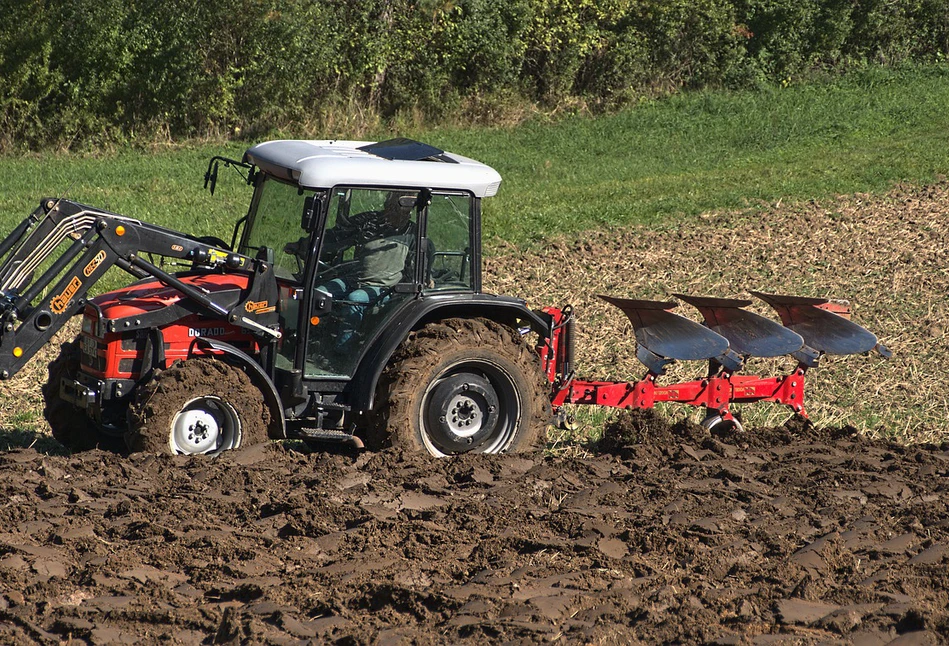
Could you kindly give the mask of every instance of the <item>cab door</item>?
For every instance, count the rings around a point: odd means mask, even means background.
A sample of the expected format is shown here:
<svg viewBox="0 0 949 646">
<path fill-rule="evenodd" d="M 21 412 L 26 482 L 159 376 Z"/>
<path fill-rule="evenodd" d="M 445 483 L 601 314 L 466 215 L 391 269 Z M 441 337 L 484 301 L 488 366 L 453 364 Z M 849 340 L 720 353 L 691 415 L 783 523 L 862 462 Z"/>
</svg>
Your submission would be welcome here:
<svg viewBox="0 0 949 646">
<path fill-rule="evenodd" d="M 420 235 L 419 220 L 420 209 L 415 206 L 418 189 L 377 189 L 340 187 L 330 193 L 324 231 L 319 242 L 319 257 L 309 293 L 304 379 L 347 378 L 352 376 L 366 347 L 376 336 L 387 320 L 396 313 L 404 303 L 418 295 L 419 289 L 416 267 Z"/>
<path fill-rule="evenodd" d="M 320 204 L 314 191 L 300 191 L 298 186 L 261 172 L 257 176 L 254 196 L 244 227 L 238 249 L 240 253 L 263 260 L 269 264 L 275 276 L 279 292 L 278 309 L 281 337 L 277 344 L 274 362 L 276 370 L 294 370 L 297 362 L 296 356 L 300 338 L 300 316 L 305 282 L 309 272 L 308 263 L 313 237 L 305 227 L 302 215 L 307 204 Z"/>
</svg>

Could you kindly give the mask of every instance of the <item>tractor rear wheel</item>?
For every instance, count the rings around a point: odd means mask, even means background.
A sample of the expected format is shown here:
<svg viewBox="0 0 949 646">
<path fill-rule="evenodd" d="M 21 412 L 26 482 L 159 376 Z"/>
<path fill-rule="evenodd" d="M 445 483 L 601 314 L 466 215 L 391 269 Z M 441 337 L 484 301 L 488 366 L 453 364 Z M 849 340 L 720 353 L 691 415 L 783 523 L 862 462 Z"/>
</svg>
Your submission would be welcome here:
<svg viewBox="0 0 949 646">
<path fill-rule="evenodd" d="M 73 451 L 80 451 L 95 448 L 99 443 L 99 433 L 93 421 L 89 418 L 84 410 L 62 399 L 61 394 L 61 382 L 64 377 L 74 378 L 79 372 L 80 356 L 78 341 L 73 341 L 61 344 L 60 354 L 48 365 L 48 380 L 42 387 L 42 394 L 45 402 L 44 415 L 50 425 L 53 437 L 66 447 Z"/>
<path fill-rule="evenodd" d="M 547 384 L 537 356 L 513 329 L 488 319 L 450 319 L 425 326 L 411 334 L 398 350 L 382 376 L 376 395 L 376 410 L 366 441 L 371 448 L 389 445 L 426 452 L 437 457 L 468 452 L 499 453 L 528 450 L 537 447 L 551 419 Z"/>
<path fill-rule="evenodd" d="M 126 438 L 129 449 L 134 452 L 140 451 L 192 455 L 197 454 L 216 455 L 224 451 L 267 441 L 267 429 L 270 422 L 270 413 L 261 394 L 244 371 L 217 359 L 201 357 L 177 362 L 167 370 L 159 371 L 147 382 L 138 388 L 128 411 L 129 428 Z"/>
</svg>

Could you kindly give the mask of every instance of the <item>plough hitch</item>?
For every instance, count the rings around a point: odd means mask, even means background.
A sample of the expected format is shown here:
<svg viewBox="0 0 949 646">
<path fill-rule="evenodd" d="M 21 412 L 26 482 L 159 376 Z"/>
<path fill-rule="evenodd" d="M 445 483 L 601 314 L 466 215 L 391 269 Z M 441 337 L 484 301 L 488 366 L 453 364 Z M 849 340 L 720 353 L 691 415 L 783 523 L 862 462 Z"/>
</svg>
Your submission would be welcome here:
<svg viewBox="0 0 949 646">
<path fill-rule="evenodd" d="M 678 298 L 695 307 L 705 320 L 703 325 L 672 312 L 678 303 L 624 299 L 606 296 L 600 297 L 622 310 L 631 321 L 637 345 L 637 357 L 648 371 L 638 382 L 589 381 L 577 379 L 570 373 L 556 370 L 563 352 L 558 350 L 565 336 L 572 335 L 572 310 L 548 310 L 555 323 L 555 332 L 546 349 L 548 375 L 556 385 L 552 403 L 556 409 L 565 404 L 588 404 L 621 408 L 652 408 L 656 402 L 673 402 L 705 407 L 707 412 L 703 425 L 710 428 L 723 423 L 741 428 L 731 409 L 732 403 L 774 402 L 785 406 L 805 418 L 804 391 L 807 370 L 816 367 L 822 354 L 843 355 L 860 354 L 875 350 L 887 359 L 892 355 L 871 332 L 849 320 L 849 310 L 846 304 L 819 299 L 752 292 L 755 296 L 769 304 L 780 316 L 782 324 L 745 309 L 753 301 L 674 294 Z M 797 362 L 795 368 L 784 376 L 768 377 L 739 374 L 750 357 L 778 357 L 790 354 Z M 658 380 L 673 361 L 708 360 L 707 377 L 668 385 L 659 385 Z"/>
</svg>

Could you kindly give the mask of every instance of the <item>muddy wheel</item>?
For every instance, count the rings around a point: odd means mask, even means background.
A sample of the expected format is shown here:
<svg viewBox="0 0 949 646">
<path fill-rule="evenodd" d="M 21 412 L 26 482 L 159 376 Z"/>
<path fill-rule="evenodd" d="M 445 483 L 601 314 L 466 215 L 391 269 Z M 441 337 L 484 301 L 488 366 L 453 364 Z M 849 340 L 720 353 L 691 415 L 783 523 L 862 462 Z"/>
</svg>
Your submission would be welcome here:
<svg viewBox="0 0 949 646">
<path fill-rule="evenodd" d="M 48 365 L 48 380 L 42 387 L 42 394 L 45 402 L 44 415 L 50 425 L 53 437 L 62 444 L 73 451 L 89 450 L 96 447 L 99 442 L 99 434 L 95 425 L 84 410 L 62 399 L 60 393 L 61 380 L 65 377 L 75 377 L 79 371 L 79 347 L 77 341 L 61 344 L 60 354 Z"/>
<path fill-rule="evenodd" d="M 514 330 L 487 319 L 449 319 L 423 328 L 411 334 L 398 350 L 383 375 L 376 394 L 376 411 L 366 440 L 371 449 L 388 445 L 423 451 L 438 456 L 469 452 L 500 453 L 532 449 L 539 443 L 551 418 L 548 389 L 538 358 Z"/>
<path fill-rule="evenodd" d="M 138 388 L 128 412 L 129 429 L 126 440 L 131 451 L 161 452 L 167 454 L 202 454 L 215 455 L 225 451 L 266 441 L 270 415 L 260 391 L 254 386 L 245 372 L 231 365 L 212 358 L 196 358 L 175 363 L 171 368 L 156 373 L 152 379 Z"/>
</svg>

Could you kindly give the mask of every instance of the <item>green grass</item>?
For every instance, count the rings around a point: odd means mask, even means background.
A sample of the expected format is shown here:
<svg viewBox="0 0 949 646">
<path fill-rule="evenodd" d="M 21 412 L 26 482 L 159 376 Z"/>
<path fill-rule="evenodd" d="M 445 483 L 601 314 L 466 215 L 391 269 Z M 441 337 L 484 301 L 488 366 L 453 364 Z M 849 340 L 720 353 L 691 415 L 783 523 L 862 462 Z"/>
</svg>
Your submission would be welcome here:
<svg viewBox="0 0 949 646">
<path fill-rule="evenodd" d="M 219 154 L 239 159 L 246 146 L 237 142 L 224 145 L 206 146 L 189 145 L 151 152 L 127 150 L 94 156 L 77 156 L 58 154 L 36 154 L 21 158 L 9 157 L 0 158 L 0 217 L 4 230 L 8 230 L 37 206 L 42 197 L 65 197 L 87 204 L 112 210 L 128 216 L 203 235 L 213 234 L 229 239 L 234 222 L 245 213 L 250 191 L 234 171 L 221 168 L 218 189 L 214 197 L 203 189 L 203 178 L 210 156 Z"/>
<path fill-rule="evenodd" d="M 902 72 L 869 71 L 837 82 L 752 93 L 702 93 L 656 102 L 617 115 L 594 119 L 576 118 L 553 126 L 533 124 L 495 138 L 473 133 L 457 137 L 460 146 L 499 168 L 505 178 L 499 198 L 486 206 L 486 231 L 520 245 L 542 235 L 637 223 L 656 224 L 678 215 L 693 215 L 707 210 L 743 208 L 780 199 L 811 199 L 841 193 L 882 191 L 899 181 L 926 182 L 949 170 L 949 68 Z"/>
<path fill-rule="evenodd" d="M 773 201 L 819 198 L 838 193 L 883 191 L 899 181 L 926 182 L 949 169 L 949 66 L 894 70 L 870 69 L 831 81 L 755 92 L 704 92 L 657 100 L 611 116 L 570 118 L 556 123 L 538 121 L 511 128 L 379 133 L 380 139 L 397 134 L 413 136 L 489 163 L 505 177 L 499 195 L 485 204 L 485 237 L 489 248 L 501 240 L 523 247 L 550 236 L 634 224 L 663 225 L 709 210 L 756 208 Z M 201 188 L 208 157 L 217 153 L 239 158 L 246 144 L 232 142 L 225 145 L 189 145 L 151 152 L 124 150 L 95 156 L 45 155 L 0 158 L 0 228 L 8 230 L 33 209 L 41 197 L 67 195 L 72 199 L 200 235 L 214 234 L 229 240 L 234 221 L 245 213 L 249 191 L 234 173 L 223 170 L 217 194 L 213 197 Z"/>
</svg>

